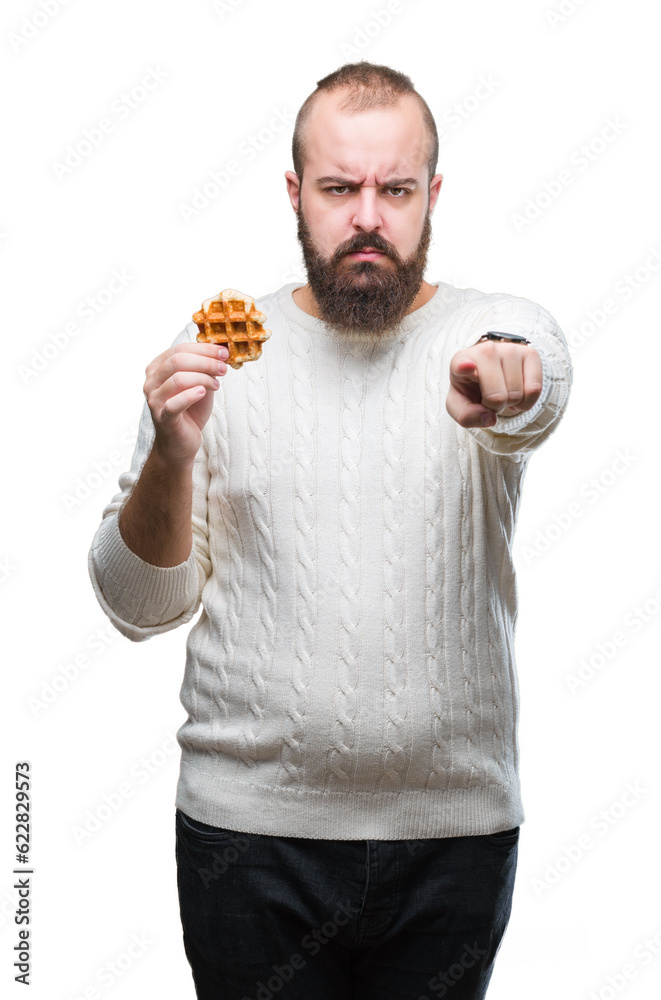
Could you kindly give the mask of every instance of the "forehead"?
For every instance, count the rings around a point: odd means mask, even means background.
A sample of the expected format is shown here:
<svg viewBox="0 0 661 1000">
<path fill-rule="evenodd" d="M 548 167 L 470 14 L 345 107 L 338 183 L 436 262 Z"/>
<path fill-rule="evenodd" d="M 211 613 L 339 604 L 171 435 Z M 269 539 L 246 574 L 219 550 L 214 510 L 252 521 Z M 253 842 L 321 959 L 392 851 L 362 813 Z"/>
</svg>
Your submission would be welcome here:
<svg viewBox="0 0 661 1000">
<path fill-rule="evenodd" d="M 305 131 L 305 171 L 316 175 L 343 174 L 357 180 L 372 176 L 382 179 L 394 176 L 413 176 L 423 178 L 426 172 L 430 141 L 419 104 L 412 95 L 401 95 L 395 104 L 389 107 L 379 107 L 353 113 L 337 108 L 346 95 L 341 92 L 320 93 L 314 104 Z"/>
</svg>

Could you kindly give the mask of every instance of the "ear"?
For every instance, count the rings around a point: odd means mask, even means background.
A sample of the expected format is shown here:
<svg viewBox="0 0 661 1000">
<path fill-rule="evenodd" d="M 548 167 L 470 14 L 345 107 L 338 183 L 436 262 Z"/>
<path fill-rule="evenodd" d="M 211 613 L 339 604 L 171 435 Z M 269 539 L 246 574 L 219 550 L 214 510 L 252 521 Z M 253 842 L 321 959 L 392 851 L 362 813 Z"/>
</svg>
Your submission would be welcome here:
<svg viewBox="0 0 661 1000">
<path fill-rule="evenodd" d="M 429 209 L 430 215 L 433 210 L 437 201 L 443 179 L 443 175 L 437 174 L 432 179 L 430 183 L 429 202 Z"/>
<path fill-rule="evenodd" d="M 300 193 L 300 185 L 301 183 L 297 174 L 292 171 L 287 171 L 285 175 L 288 193 L 291 204 L 295 212 L 298 212 Z"/>
</svg>

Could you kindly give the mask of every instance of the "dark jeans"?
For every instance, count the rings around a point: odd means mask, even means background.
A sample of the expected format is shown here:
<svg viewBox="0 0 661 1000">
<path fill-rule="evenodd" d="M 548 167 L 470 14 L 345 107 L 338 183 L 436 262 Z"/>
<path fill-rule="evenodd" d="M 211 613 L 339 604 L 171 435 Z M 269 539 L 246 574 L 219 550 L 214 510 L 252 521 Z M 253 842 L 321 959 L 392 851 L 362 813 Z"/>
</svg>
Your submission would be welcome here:
<svg viewBox="0 0 661 1000">
<path fill-rule="evenodd" d="M 497 951 L 509 919 L 516 867 L 519 828 L 490 835 L 404 841 L 358 841 L 324 840 L 237 833 L 198 822 L 176 810 L 176 849 L 178 886 L 185 950 L 192 969 L 198 1000 L 439 1000 L 483 1000 Z"/>
</svg>

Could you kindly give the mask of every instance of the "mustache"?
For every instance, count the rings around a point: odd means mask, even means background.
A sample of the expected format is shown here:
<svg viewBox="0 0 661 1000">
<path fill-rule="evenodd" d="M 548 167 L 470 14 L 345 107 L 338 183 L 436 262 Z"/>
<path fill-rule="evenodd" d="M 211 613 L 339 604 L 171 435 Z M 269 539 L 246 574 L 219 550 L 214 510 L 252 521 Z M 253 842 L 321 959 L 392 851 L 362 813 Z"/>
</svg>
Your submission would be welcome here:
<svg viewBox="0 0 661 1000">
<path fill-rule="evenodd" d="M 401 261 L 400 255 L 395 247 L 379 234 L 375 232 L 371 234 L 365 233 L 360 233 L 356 234 L 351 238 L 338 246 L 333 254 L 332 260 L 337 263 L 344 256 L 349 253 L 358 252 L 367 248 L 371 248 L 384 254 L 399 262 Z"/>
</svg>

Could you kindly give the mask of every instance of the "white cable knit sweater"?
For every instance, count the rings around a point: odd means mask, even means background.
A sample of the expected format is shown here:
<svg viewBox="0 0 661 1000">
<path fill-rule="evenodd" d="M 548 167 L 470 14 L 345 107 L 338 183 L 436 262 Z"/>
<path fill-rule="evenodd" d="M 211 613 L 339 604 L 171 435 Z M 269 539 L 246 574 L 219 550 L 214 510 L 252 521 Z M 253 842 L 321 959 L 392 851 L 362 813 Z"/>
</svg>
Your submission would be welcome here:
<svg viewBox="0 0 661 1000">
<path fill-rule="evenodd" d="M 181 700 L 189 716 L 178 732 L 183 757 L 175 804 L 194 818 L 220 827 L 274 835 L 338 839 L 398 839 L 477 835 L 514 827 L 524 820 L 518 776 L 518 699 L 514 652 L 516 590 L 511 551 L 522 479 L 529 456 L 557 425 L 567 400 L 572 373 L 564 338 L 549 313 L 528 300 L 440 284 L 431 301 L 404 319 L 400 335 L 380 345 L 342 342 L 331 328 L 300 310 L 292 299 L 293 283 L 257 301 L 273 333 L 259 361 L 222 377 L 194 470 L 193 550 L 187 562 L 169 569 L 148 565 L 126 547 L 117 528 L 117 513 L 136 481 L 154 439 L 151 418 L 146 406 L 130 471 L 119 478 L 121 491 L 107 507 L 90 551 L 90 570 L 97 598 L 120 633 L 139 641 L 191 621 L 202 601 L 202 613 L 190 632 Z M 532 410 L 485 429 L 462 429 L 445 411 L 450 357 L 491 329 L 526 334 L 543 357 L 544 392 Z M 198 329 L 191 322 L 176 341 L 194 340 Z"/>
</svg>

